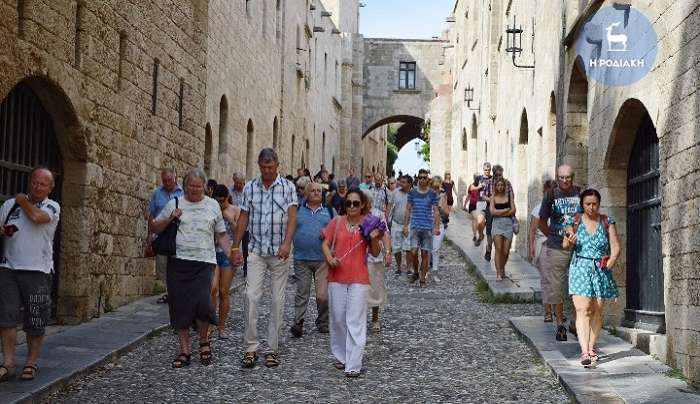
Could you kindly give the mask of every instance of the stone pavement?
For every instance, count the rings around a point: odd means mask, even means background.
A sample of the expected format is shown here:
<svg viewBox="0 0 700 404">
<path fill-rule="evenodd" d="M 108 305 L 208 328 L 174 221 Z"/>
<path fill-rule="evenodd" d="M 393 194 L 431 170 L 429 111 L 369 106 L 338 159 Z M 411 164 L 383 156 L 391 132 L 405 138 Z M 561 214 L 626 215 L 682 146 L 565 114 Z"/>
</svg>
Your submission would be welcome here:
<svg viewBox="0 0 700 404">
<path fill-rule="evenodd" d="M 568 391 L 578 402 L 583 403 L 700 403 L 700 395 L 684 381 L 666 376 L 672 369 L 619 338 L 603 331 L 599 339 L 599 351 L 602 355 L 597 367 L 593 369 L 584 369 L 579 361 L 580 349 L 575 337 L 570 334 L 568 342 L 558 342 L 554 339 L 555 327 L 550 323 L 544 323 L 541 316 L 533 317 L 515 317 L 510 320 L 513 327 L 538 353 Z"/>
<path fill-rule="evenodd" d="M 511 252 L 505 271 L 507 278 L 502 281 L 497 281 L 493 257 L 491 262 L 484 260 L 486 237 L 478 248 L 472 240 L 471 218 L 466 212 L 459 209 L 453 209 L 450 218 L 450 223 L 447 230 L 446 236 L 475 267 L 477 275 L 488 283 L 489 288 L 494 296 L 509 295 L 512 299 L 526 302 L 541 301 L 540 275 L 537 269 L 518 254 Z M 527 230 L 523 228 L 519 237 L 526 237 Z"/>
<path fill-rule="evenodd" d="M 100 403 L 112 401 L 147 403 L 156 402 L 261 402 L 269 403 L 308 402 L 456 402 L 473 403 L 496 402 L 558 403 L 570 401 L 566 392 L 509 325 L 508 317 L 539 314 L 539 306 L 534 304 L 490 305 L 480 300 L 460 254 L 448 243 L 442 250 L 444 266 L 440 272 L 441 282 L 430 281 L 426 289 L 407 284 L 405 275 L 396 278 L 391 271 L 387 274 L 389 304 L 382 314 L 382 331 L 368 336 L 364 365 L 365 372 L 360 379 L 349 379 L 333 367 L 327 334 L 320 334 L 312 327 L 308 327 L 302 339 L 291 339 L 288 329 L 293 313 L 293 283 L 287 286 L 285 339 L 281 351 L 281 367 L 274 369 L 265 368 L 261 362 L 253 369 L 241 369 L 239 363 L 242 352 L 242 293 L 234 293 L 231 319 L 228 324 L 229 340 L 213 342 L 214 363 L 204 368 L 195 353 L 191 367 L 172 370 L 171 363 L 177 353 L 175 336 L 169 331 L 158 334 L 122 357 L 79 379 L 60 392 L 46 398 L 44 402 L 63 402 Z M 266 289 L 262 307 L 263 317 L 259 323 L 261 337 L 266 335 L 269 293 Z M 315 310 L 313 299 L 307 316 L 307 324 L 313 324 Z"/>
<path fill-rule="evenodd" d="M 0 403 L 31 402 L 63 387 L 74 378 L 87 373 L 122 355 L 155 333 L 168 328 L 168 306 L 155 303 L 159 296 L 153 296 L 125 305 L 110 313 L 106 313 L 91 321 L 75 326 L 51 326 L 51 332 L 47 331 L 39 363 L 39 371 L 35 380 L 28 382 L 16 380 L 11 382 L 0 383 Z M 20 372 L 27 353 L 27 348 L 21 331 L 15 361 L 16 372 Z M 240 283 L 233 288 L 240 288 Z"/>
</svg>

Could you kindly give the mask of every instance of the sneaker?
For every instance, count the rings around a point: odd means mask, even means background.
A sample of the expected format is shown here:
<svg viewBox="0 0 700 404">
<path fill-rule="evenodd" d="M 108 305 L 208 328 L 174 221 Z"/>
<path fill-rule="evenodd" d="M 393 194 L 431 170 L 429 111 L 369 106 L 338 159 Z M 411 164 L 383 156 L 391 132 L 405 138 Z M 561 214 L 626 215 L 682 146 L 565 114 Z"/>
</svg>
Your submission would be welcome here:
<svg viewBox="0 0 700 404">
<path fill-rule="evenodd" d="M 477 238 L 475 234 L 472 239 L 473 242 L 476 242 L 477 240 Z"/>
<path fill-rule="evenodd" d="M 486 251 L 485 256 L 484 254 L 484 259 L 489 262 L 490 262 L 491 258 L 491 251 Z"/>
<path fill-rule="evenodd" d="M 399 269 L 398 269 L 393 273 L 397 276 L 400 276 L 402 273 L 403 272 Z"/>
<path fill-rule="evenodd" d="M 416 273 L 412 273 L 409 278 L 409 283 L 413 284 L 414 283 L 418 280 L 420 276 Z"/>
<path fill-rule="evenodd" d="M 290 331 L 293 337 L 298 338 L 302 337 L 303 335 L 303 319 L 302 321 L 298 323 L 293 325 L 290 329 Z"/>
<path fill-rule="evenodd" d="M 430 275 L 434 282 L 438 283 L 441 282 L 441 278 L 439 276 L 437 272 L 434 272 Z"/>
<path fill-rule="evenodd" d="M 381 328 L 379 321 L 373 321 L 371 327 L 371 329 L 373 333 L 377 333 L 380 332 Z"/>
<path fill-rule="evenodd" d="M 566 327 L 563 325 L 558 325 L 555 337 L 557 341 L 567 341 L 567 334 Z"/>
</svg>

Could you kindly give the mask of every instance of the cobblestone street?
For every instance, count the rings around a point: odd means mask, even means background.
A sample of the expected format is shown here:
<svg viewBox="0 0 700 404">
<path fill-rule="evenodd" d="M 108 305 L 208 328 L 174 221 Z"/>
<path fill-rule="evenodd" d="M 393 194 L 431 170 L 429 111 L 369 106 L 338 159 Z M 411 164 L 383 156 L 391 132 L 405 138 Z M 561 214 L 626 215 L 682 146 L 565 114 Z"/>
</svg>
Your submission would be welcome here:
<svg viewBox="0 0 700 404">
<path fill-rule="evenodd" d="M 425 290 L 408 284 L 404 276 L 398 278 L 388 273 L 389 304 L 383 316 L 381 333 L 369 335 L 364 362 L 365 374 L 358 380 L 347 379 L 332 366 L 328 337 L 308 327 L 303 338 L 293 340 L 285 326 L 285 341 L 281 354 L 281 367 L 267 370 L 260 361 L 254 370 L 242 370 L 238 364 L 242 351 L 242 293 L 236 292 L 229 329 L 230 341 L 214 341 L 215 362 L 209 367 L 200 366 L 198 356 L 193 355 L 192 365 L 184 369 L 171 369 L 171 362 L 176 353 L 176 337 L 168 331 L 158 335 L 117 361 L 80 379 L 61 392 L 47 398 L 45 402 L 106 402 L 116 399 L 122 402 L 366 402 L 368 398 L 378 402 L 518 402 L 558 403 L 569 401 L 566 393 L 526 345 L 517 338 L 507 322 L 509 316 L 537 314 L 539 309 L 536 304 L 492 305 L 481 302 L 459 254 L 450 244 L 443 246 L 444 264 L 440 283 L 431 282 Z M 292 317 L 293 285 L 290 281 L 287 290 L 286 318 L 288 325 Z M 306 321 L 312 324 L 315 314 L 313 300 Z M 264 337 L 267 323 L 266 318 L 258 324 Z"/>
</svg>

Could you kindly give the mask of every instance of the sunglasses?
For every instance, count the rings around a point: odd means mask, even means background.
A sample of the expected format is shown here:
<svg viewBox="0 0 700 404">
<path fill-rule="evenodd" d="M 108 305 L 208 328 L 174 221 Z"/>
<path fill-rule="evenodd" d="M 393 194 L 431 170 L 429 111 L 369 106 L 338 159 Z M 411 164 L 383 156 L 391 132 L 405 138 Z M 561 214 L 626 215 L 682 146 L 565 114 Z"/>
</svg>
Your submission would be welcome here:
<svg viewBox="0 0 700 404">
<path fill-rule="evenodd" d="M 420 180 L 424 180 L 429 178 L 426 176 L 418 176 L 419 181 Z"/>
<path fill-rule="evenodd" d="M 345 203 L 345 207 L 347 208 L 351 208 L 351 207 L 355 208 L 359 208 L 361 205 L 361 201 L 356 200 L 352 201 L 350 200 L 346 200 Z"/>
</svg>

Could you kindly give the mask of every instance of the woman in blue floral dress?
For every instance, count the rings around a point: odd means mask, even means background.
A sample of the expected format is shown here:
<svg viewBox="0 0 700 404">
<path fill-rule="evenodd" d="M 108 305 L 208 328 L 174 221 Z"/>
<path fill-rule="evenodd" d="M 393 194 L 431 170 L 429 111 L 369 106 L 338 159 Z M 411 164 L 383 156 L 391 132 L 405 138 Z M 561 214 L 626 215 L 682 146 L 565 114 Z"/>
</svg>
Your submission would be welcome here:
<svg viewBox="0 0 700 404">
<path fill-rule="evenodd" d="M 576 325 L 581 352 L 581 364 L 587 367 L 598 360 L 598 353 L 593 349 L 602 327 L 604 300 L 616 298 L 619 294 L 611 269 L 620 255 L 620 245 L 614 219 L 599 213 L 601 197 L 598 191 L 591 188 L 580 193 L 580 200 L 584 213 L 568 219 L 563 245 L 564 249 L 574 249 L 569 270 L 569 292 L 572 296 L 577 315 Z"/>
</svg>

